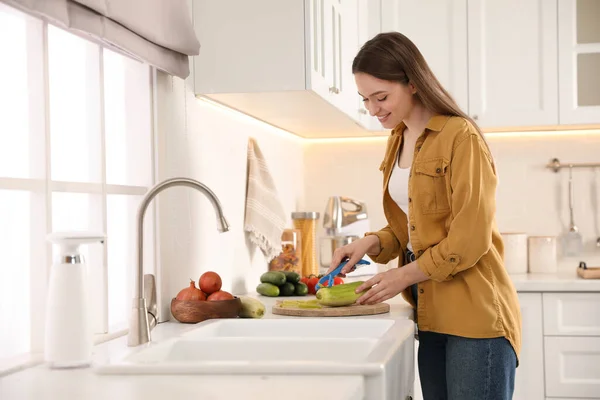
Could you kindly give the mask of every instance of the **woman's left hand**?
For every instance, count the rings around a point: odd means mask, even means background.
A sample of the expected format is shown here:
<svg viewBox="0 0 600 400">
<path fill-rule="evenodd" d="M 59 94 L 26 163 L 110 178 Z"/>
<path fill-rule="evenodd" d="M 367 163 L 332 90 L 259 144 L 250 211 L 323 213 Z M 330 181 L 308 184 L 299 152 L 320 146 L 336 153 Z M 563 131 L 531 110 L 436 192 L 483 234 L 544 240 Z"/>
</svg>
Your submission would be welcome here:
<svg viewBox="0 0 600 400">
<path fill-rule="evenodd" d="M 384 272 L 379 273 L 359 286 L 356 290 L 357 294 L 367 289 L 370 289 L 356 301 L 357 304 L 365 304 L 370 305 L 380 303 L 394 297 L 400 293 L 410 285 L 406 280 L 404 268 L 394 268 Z"/>
</svg>

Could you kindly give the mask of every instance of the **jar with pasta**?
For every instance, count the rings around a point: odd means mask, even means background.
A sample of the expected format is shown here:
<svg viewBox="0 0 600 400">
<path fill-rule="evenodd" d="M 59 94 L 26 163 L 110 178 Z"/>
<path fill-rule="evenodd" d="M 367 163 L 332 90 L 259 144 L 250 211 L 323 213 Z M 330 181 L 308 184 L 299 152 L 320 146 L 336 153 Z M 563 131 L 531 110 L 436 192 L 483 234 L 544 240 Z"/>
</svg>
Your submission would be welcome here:
<svg viewBox="0 0 600 400">
<path fill-rule="evenodd" d="M 302 243 L 302 258 L 301 262 L 302 266 L 302 276 L 319 275 L 319 266 L 317 262 L 316 237 L 316 230 L 319 217 L 319 212 L 293 212 L 292 215 L 293 223 L 295 228 L 301 231 Z"/>
<path fill-rule="evenodd" d="M 302 276 L 302 267 L 301 263 L 302 253 L 301 243 L 302 243 L 300 230 L 295 229 L 284 229 L 281 236 L 282 242 L 282 250 L 280 254 L 269 262 L 269 271 L 288 271 L 295 272 Z"/>
</svg>

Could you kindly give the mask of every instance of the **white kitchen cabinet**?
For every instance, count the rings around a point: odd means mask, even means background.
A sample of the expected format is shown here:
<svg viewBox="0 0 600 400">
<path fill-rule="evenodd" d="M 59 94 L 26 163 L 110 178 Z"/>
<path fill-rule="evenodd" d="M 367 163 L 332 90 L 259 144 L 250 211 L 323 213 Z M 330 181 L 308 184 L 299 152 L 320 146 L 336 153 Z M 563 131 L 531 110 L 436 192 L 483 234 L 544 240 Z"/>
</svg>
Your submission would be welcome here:
<svg viewBox="0 0 600 400">
<path fill-rule="evenodd" d="M 558 49 L 559 71 L 560 115 L 560 124 L 596 124 L 600 122 L 600 2 L 596 0 L 558 0 Z"/>
<path fill-rule="evenodd" d="M 518 293 L 522 317 L 522 347 L 519 366 L 516 371 L 515 381 L 514 400 L 545 400 L 544 387 L 544 352 L 542 310 L 542 293 Z"/>
<path fill-rule="evenodd" d="M 557 0 L 510 0 L 506 1 L 484 0 L 468 0 L 468 63 L 469 85 L 469 114 L 483 128 L 493 128 L 515 126 L 531 126 L 554 125 L 558 123 L 557 10 Z"/>
<path fill-rule="evenodd" d="M 358 31 L 358 47 L 357 51 L 369 40 L 378 34 L 382 32 L 381 25 L 381 2 L 378 0 L 358 0 Z M 357 96 L 356 107 L 358 111 L 358 122 L 366 129 L 375 132 L 386 132 L 376 117 L 370 115 L 368 111 L 364 106 L 361 96 Z"/>
<path fill-rule="evenodd" d="M 359 48 L 359 15 L 358 0 L 333 0 L 334 20 L 334 85 L 335 89 L 333 102 L 336 106 L 347 114 L 353 119 L 358 122 L 359 118 L 359 109 L 356 105 L 360 98 L 358 94 L 354 78 L 351 67 L 353 60 L 357 53 Z"/>
<path fill-rule="evenodd" d="M 545 336 L 545 348 L 546 394 L 550 397 L 571 397 L 600 398 L 600 337 Z"/>
<path fill-rule="evenodd" d="M 206 97 L 304 137 L 362 136 L 367 132 L 357 123 L 359 115 L 356 106 L 357 93 L 349 83 L 351 78 L 351 58 L 358 49 L 358 0 L 258 0 L 248 1 L 226 0 L 194 0 L 193 7 L 194 28 L 201 44 L 200 54 L 194 58 L 194 87 L 197 95 Z"/>
<path fill-rule="evenodd" d="M 467 113 L 469 108 L 468 89 L 467 36 L 467 0 L 450 0 L 442 2 L 429 0 L 381 0 L 381 28 L 383 32 L 397 31 L 405 35 L 418 47 L 434 74 L 446 90 L 450 93 L 461 108 Z"/>
<path fill-rule="evenodd" d="M 558 336 L 596 336 L 600 337 L 600 293 L 544 293 L 543 298 L 544 320 L 544 334 Z"/>
</svg>

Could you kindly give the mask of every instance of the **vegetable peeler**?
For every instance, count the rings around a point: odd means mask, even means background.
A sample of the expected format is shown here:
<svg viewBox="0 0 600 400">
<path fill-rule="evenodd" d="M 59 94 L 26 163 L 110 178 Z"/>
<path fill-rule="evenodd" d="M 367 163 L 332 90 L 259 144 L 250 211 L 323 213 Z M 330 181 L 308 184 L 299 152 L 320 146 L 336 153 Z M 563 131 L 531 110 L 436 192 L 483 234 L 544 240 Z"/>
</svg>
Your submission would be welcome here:
<svg viewBox="0 0 600 400">
<path fill-rule="evenodd" d="M 341 272 L 342 268 L 346 265 L 349 260 L 347 257 L 343 262 L 340 263 L 338 267 L 337 267 L 332 271 L 321 278 L 315 286 L 315 291 L 322 287 L 325 282 L 329 282 L 327 287 L 331 287 L 333 284 L 334 278 Z M 371 263 L 365 260 L 360 259 L 355 265 L 367 265 Z M 354 270 L 355 268 L 351 269 Z"/>
</svg>

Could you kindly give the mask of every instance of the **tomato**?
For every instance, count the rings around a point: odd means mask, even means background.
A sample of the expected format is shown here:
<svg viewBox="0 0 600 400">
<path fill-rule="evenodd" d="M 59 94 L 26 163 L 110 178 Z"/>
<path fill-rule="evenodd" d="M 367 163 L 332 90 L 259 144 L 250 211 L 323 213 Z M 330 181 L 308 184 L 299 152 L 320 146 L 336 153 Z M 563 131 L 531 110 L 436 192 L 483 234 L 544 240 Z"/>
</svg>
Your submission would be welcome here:
<svg viewBox="0 0 600 400">
<path fill-rule="evenodd" d="M 307 284 L 308 288 L 308 293 L 311 294 L 316 294 L 316 292 L 315 287 L 318 282 L 319 278 L 316 276 L 312 275 L 308 280 L 306 284 Z"/>
<path fill-rule="evenodd" d="M 333 283 L 332 287 L 333 286 L 341 284 L 345 283 L 341 277 L 335 277 Z M 329 279 L 322 284 L 322 287 L 328 287 L 329 285 Z"/>
<path fill-rule="evenodd" d="M 304 276 L 300 279 L 300 283 L 301 282 L 307 285 L 308 283 L 309 277 L 305 276 Z"/>
</svg>

